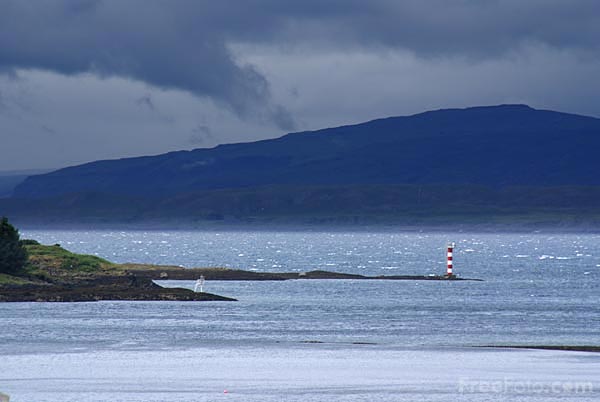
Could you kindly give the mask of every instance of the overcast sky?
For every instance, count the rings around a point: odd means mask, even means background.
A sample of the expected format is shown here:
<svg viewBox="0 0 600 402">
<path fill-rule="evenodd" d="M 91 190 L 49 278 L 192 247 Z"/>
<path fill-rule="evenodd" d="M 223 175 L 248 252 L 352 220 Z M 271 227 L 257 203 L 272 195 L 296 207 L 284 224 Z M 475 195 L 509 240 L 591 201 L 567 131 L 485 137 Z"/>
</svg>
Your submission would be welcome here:
<svg viewBox="0 0 600 402">
<path fill-rule="evenodd" d="M 120 0 L 40 1 L 0 0 L 0 170 L 61 167 L 93 160 L 150 154 L 276 137 L 284 133 L 360 122 L 381 117 L 412 114 L 433 109 L 522 102 L 531 106 L 600 117 L 600 1 L 594 0 L 329 0 L 150 1 Z"/>
</svg>

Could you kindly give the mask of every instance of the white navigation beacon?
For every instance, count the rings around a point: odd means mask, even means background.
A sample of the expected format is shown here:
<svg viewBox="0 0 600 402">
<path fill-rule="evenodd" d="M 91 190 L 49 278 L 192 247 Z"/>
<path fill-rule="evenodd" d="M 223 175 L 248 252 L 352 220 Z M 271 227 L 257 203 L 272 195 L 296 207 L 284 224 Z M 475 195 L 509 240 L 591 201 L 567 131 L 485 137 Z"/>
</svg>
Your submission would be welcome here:
<svg viewBox="0 0 600 402">
<path fill-rule="evenodd" d="M 447 269 L 446 276 L 453 276 L 453 252 L 455 247 L 455 243 L 454 242 L 450 242 L 448 243 L 447 244 Z"/>
<path fill-rule="evenodd" d="M 198 288 L 201 293 L 204 291 L 203 290 L 203 286 L 205 282 L 205 278 L 202 274 L 199 279 L 198 278 L 195 284 L 194 291 L 194 292 L 198 292 Z"/>
</svg>

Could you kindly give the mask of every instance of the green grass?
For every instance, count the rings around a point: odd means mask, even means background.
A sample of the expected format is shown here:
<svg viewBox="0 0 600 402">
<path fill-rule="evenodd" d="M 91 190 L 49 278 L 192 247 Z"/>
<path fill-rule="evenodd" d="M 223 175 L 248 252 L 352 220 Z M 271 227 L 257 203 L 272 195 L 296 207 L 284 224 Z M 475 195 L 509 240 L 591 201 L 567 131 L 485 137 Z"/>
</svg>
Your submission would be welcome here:
<svg viewBox="0 0 600 402">
<path fill-rule="evenodd" d="M 96 256 L 73 253 L 57 245 L 42 245 L 33 241 L 29 240 L 23 242 L 28 253 L 28 262 L 22 271 L 11 274 L 0 274 L 0 286 L 13 285 L 36 284 L 63 282 L 68 282 L 98 275 L 124 275 L 125 271 L 121 266 Z"/>
<path fill-rule="evenodd" d="M 32 283 L 32 282 L 24 278 L 16 276 L 0 273 L 0 285 L 21 285 L 28 284 Z"/>
<path fill-rule="evenodd" d="M 94 272 L 114 268 L 115 264 L 96 256 L 88 255 L 76 254 L 64 249 L 58 245 L 49 246 L 43 245 L 26 245 L 29 256 L 29 266 L 33 269 L 37 268 L 66 271 L 71 272 Z"/>
</svg>

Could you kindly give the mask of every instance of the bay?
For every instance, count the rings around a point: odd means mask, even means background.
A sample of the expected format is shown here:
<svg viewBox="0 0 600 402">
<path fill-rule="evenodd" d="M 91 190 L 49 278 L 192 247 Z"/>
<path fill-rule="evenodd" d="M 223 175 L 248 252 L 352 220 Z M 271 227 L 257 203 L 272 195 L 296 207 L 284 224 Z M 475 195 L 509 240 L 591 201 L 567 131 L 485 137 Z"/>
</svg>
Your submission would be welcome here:
<svg viewBox="0 0 600 402">
<path fill-rule="evenodd" d="M 600 236 L 594 234 L 524 233 L 514 234 L 370 231 L 80 231 L 26 230 L 21 235 L 49 244 L 57 243 L 74 252 L 94 254 L 112 261 L 178 265 L 189 267 L 218 266 L 264 271 L 300 272 L 319 269 L 370 275 L 439 274 L 445 271 L 445 242 L 456 241 L 455 272 L 462 277 L 482 278 L 484 282 L 370 281 L 299 280 L 280 282 L 208 281 L 205 290 L 239 299 L 236 303 L 198 302 L 5 303 L 0 305 L 0 353 L 3 363 L 0 373 L 0 390 L 24 401 L 34 395 L 40 401 L 43 393 L 61 383 L 72 385 L 60 390 L 62 400 L 141 400 L 150 377 L 160 385 L 154 391 L 169 391 L 174 400 L 211 400 L 191 385 L 192 378 L 214 391 L 229 382 L 245 392 L 244 400 L 268 400 L 286 389 L 290 400 L 315 400 L 338 389 L 344 400 L 368 400 L 381 386 L 386 400 L 413 400 L 400 390 L 428 393 L 431 400 L 450 394 L 460 400 L 478 400 L 490 392 L 459 392 L 460 380 L 476 372 L 478 358 L 489 359 L 480 365 L 486 381 L 507 379 L 493 372 L 496 364 L 510 374 L 507 381 L 533 377 L 523 368 L 530 364 L 545 368 L 544 358 L 551 357 L 554 373 L 581 371 L 581 375 L 566 378 L 589 381 L 600 373 L 598 357 L 568 352 L 487 350 L 477 346 L 508 344 L 600 344 L 600 308 L 598 301 L 600 266 Z M 110 372 L 113 353 L 133 359 L 145 375 L 138 387 L 115 359 L 114 374 L 97 381 L 87 377 L 90 392 L 75 386 L 77 374 L 63 365 L 67 355 L 70 367 L 89 367 L 95 374 Z M 195 367 L 185 356 L 195 356 L 218 366 L 222 355 L 232 375 L 217 375 L 210 380 L 200 374 L 189 376 L 184 368 L 165 384 L 161 361 L 170 366 Z M 329 381 L 295 383 L 290 379 L 310 368 L 332 364 Z M 253 365 L 280 367 L 270 373 L 275 379 L 281 373 L 279 385 L 254 376 Z M 389 356 L 408 359 L 421 370 L 403 380 L 405 365 L 389 360 Z M 348 369 L 356 376 L 362 367 L 369 367 L 355 388 L 343 374 Z M 193 288 L 193 281 L 161 281 L 161 285 Z M 98 384 L 122 378 L 124 382 L 113 392 Z M 56 376 L 42 381 L 53 361 L 61 365 Z M 540 395 L 531 392 L 520 395 L 524 400 L 536 400 Z M 428 377 L 428 365 L 443 381 Z M 25 382 L 17 373 L 31 373 L 31 381 Z M 432 356 L 445 356 L 437 369 Z M 457 371 L 453 376 L 442 375 L 442 370 Z M 197 391 L 189 394 L 181 390 L 190 386 Z M 372 362 L 382 359 L 381 372 Z M 394 381 L 383 381 L 390 370 Z M 286 358 L 295 363 L 285 369 Z M 412 384 L 419 376 L 422 385 Z M 90 359 L 101 363 L 85 365 Z M 350 362 L 343 356 L 356 356 Z M 38 390 L 27 394 L 25 388 Z"/>
</svg>

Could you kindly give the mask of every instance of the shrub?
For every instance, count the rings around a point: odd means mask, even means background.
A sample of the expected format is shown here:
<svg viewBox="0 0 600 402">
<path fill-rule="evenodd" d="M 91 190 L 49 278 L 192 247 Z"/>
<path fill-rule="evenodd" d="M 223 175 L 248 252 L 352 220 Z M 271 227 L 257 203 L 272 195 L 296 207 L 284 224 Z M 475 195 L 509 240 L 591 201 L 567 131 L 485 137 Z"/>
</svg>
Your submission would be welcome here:
<svg viewBox="0 0 600 402">
<path fill-rule="evenodd" d="M 27 261 L 27 252 L 20 240 L 19 234 L 17 229 L 9 223 L 7 217 L 3 217 L 0 221 L 0 273 L 15 273 L 21 271 L 24 267 Z"/>
</svg>

